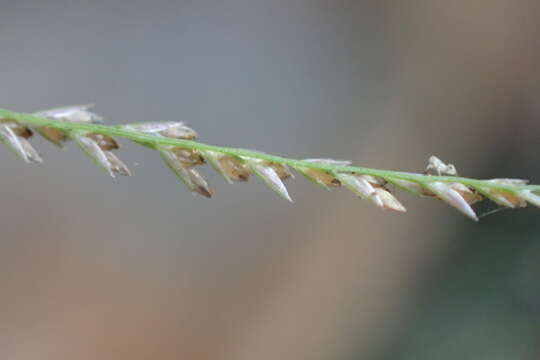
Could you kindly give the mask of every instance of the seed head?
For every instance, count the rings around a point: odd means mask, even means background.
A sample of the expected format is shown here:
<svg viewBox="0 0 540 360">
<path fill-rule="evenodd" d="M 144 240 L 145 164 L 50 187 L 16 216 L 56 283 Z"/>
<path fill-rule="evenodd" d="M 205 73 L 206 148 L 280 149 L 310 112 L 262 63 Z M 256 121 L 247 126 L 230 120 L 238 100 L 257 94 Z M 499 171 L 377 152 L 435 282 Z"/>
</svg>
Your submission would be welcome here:
<svg viewBox="0 0 540 360">
<path fill-rule="evenodd" d="M 485 197 L 505 207 L 523 207 L 530 204 L 540 207 L 540 186 L 526 186 L 526 180 L 510 179 L 476 180 L 456 177 L 457 171 L 454 165 L 445 163 L 434 155 L 430 157 L 424 174 L 418 174 L 380 170 L 349 166 L 351 162 L 331 159 L 308 159 L 301 161 L 260 154 L 256 151 L 213 146 L 191 142 L 197 137 L 196 131 L 181 122 L 172 121 L 164 122 L 131 124 L 114 127 L 87 125 L 103 121 L 102 117 L 89 111 L 91 105 L 77 105 L 44 111 L 31 115 L 0 109 L 0 139 L 27 162 L 42 162 L 41 158 L 28 140 L 33 134 L 29 124 L 46 139 L 59 146 L 72 139 L 79 147 L 111 175 L 131 175 L 130 171 L 114 152 L 120 148 L 119 144 L 111 135 L 123 137 L 158 151 L 164 162 L 192 192 L 211 198 L 212 193 L 206 181 L 196 169 L 207 162 L 229 182 L 247 180 L 253 172 L 268 186 L 285 199 L 292 201 L 283 181 L 294 177 L 287 164 L 313 182 L 327 189 L 343 185 L 360 197 L 368 200 L 380 208 L 403 212 L 405 208 L 389 189 L 389 185 L 420 195 L 434 197 L 446 202 L 474 220 L 479 220 L 471 206 Z M 66 124 L 65 122 L 86 124 Z"/>
</svg>

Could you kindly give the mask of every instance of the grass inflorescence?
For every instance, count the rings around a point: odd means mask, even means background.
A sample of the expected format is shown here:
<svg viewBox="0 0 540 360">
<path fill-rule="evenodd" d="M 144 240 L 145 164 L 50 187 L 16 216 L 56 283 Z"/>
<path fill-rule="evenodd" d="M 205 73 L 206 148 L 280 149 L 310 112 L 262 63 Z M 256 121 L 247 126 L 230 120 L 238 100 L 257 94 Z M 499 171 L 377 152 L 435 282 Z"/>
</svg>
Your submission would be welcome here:
<svg viewBox="0 0 540 360">
<path fill-rule="evenodd" d="M 31 114 L 0 109 L 0 139 L 27 163 L 42 163 L 42 157 L 32 146 L 29 141 L 35 131 L 49 141 L 60 147 L 70 140 L 77 144 L 97 165 L 104 169 L 112 176 L 119 175 L 130 176 L 131 172 L 116 154 L 120 146 L 114 137 L 123 138 L 157 151 L 164 162 L 191 191 L 209 198 L 214 193 L 197 168 L 207 163 L 229 182 L 245 182 L 253 175 L 257 176 L 268 186 L 283 198 L 292 201 L 283 181 L 294 177 L 291 169 L 324 188 L 346 187 L 358 196 L 370 201 L 380 208 L 403 212 L 407 211 L 394 195 L 396 189 L 407 191 L 417 195 L 437 198 L 454 207 L 473 220 L 478 221 L 477 216 L 471 205 L 487 198 L 504 208 L 520 208 L 530 204 L 540 207 L 540 185 L 527 185 L 527 180 L 502 178 L 483 180 L 462 177 L 458 176 L 455 167 L 432 156 L 424 173 L 412 173 L 351 166 L 351 162 L 331 159 L 311 159 L 297 160 L 250 150 L 204 144 L 196 141 L 197 132 L 180 122 L 153 122 L 112 126 L 104 125 L 102 117 L 90 111 L 91 105 L 81 105 L 53 109 Z"/>
</svg>

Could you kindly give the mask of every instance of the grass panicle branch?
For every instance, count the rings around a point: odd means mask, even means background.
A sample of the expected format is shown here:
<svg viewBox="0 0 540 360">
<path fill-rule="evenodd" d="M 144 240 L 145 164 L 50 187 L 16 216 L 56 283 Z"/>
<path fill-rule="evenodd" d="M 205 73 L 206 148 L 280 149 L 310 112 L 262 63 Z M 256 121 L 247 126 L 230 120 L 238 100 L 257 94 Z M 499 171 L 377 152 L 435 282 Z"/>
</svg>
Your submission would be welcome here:
<svg viewBox="0 0 540 360">
<path fill-rule="evenodd" d="M 35 131 L 52 143 L 61 147 L 70 140 L 78 146 L 99 166 L 108 172 L 113 177 L 117 175 L 130 176 L 131 172 L 116 154 L 120 147 L 115 137 L 129 140 L 158 152 L 164 162 L 191 191 L 210 198 L 213 193 L 208 183 L 198 171 L 198 167 L 207 163 L 230 183 L 248 181 L 251 175 L 259 177 L 268 187 L 287 200 L 293 202 L 283 181 L 294 177 L 291 169 L 326 189 L 345 187 L 361 198 L 365 199 L 383 209 L 405 212 L 405 208 L 394 195 L 396 189 L 407 191 L 417 195 L 436 198 L 454 207 L 476 222 L 478 218 L 471 205 L 487 198 L 503 208 L 521 208 L 529 204 L 540 207 L 540 185 L 529 185 L 525 179 L 497 179 L 481 180 L 458 176 L 455 166 L 443 162 L 434 156 L 430 158 L 425 173 L 402 172 L 352 166 L 350 162 L 331 159 L 310 159 L 298 160 L 245 149 L 210 145 L 196 142 L 197 132 L 181 122 L 156 122 L 112 126 L 104 125 L 102 117 L 90 111 L 91 105 L 79 105 L 48 110 L 30 114 L 0 109 L 0 139 L 27 163 L 42 163 L 41 155 L 32 147 L 29 141 Z"/>
</svg>

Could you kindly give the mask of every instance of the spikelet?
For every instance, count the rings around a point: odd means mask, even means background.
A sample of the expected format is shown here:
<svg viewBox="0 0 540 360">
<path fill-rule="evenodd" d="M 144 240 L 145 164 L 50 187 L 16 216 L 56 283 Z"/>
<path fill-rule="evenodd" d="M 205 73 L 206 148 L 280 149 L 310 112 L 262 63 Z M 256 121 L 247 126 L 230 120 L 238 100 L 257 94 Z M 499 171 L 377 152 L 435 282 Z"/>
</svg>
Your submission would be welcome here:
<svg viewBox="0 0 540 360">
<path fill-rule="evenodd" d="M 361 198 L 368 199 L 375 193 L 373 186 L 362 176 L 354 175 L 352 174 L 340 173 L 335 176 L 341 183 Z"/>
<path fill-rule="evenodd" d="M 290 178 L 294 178 L 294 176 L 286 164 L 279 163 L 261 159 L 255 159 L 257 164 L 268 167 L 272 168 L 277 175 L 281 180 L 285 180 Z M 242 156 L 238 158 L 244 163 L 244 167 L 250 172 L 254 172 L 249 164 L 246 164 L 250 161 L 255 160 L 248 156 Z M 255 150 L 245 149 L 247 151 L 263 155 L 267 155 L 264 152 Z"/>
<path fill-rule="evenodd" d="M 224 154 L 212 151 L 201 151 L 202 155 L 214 169 L 216 171 L 224 177 L 231 184 L 235 181 L 240 181 L 244 182 L 247 181 L 251 173 L 245 165 L 243 160 L 239 158 Z"/>
<path fill-rule="evenodd" d="M 478 191 L 491 200 L 501 206 L 511 208 L 518 208 L 527 206 L 527 201 L 519 196 L 519 194 L 515 194 L 504 190 L 500 190 L 487 187 L 477 187 Z M 526 185 L 528 181 L 519 179 L 492 179 L 485 182 L 489 183 L 493 183 L 503 185 Z"/>
<path fill-rule="evenodd" d="M 50 142 L 60 147 L 63 147 L 63 144 L 69 140 L 69 139 L 66 133 L 58 129 L 53 128 L 49 127 L 35 127 L 34 129 L 44 138 Z"/>
<path fill-rule="evenodd" d="M 282 164 L 274 163 L 267 161 L 263 161 L 262 164 L 271 167 L 276 173 L 281 180 L 292 179 L 294 179 L 294 176 L 286 164 Z"/>
<path fill-rule="evenodd" d="M 74 106 L 62 107 L 39 112 L 33 115 L 44 117 L 50 119 L 67 122 L 84 123 L 102 123 L 104 118 L 88 110 L 94 106 L 92 105 L 76 105 Z M 39 134 L 52 143 L 60 147 L 70 139 L 67 133 L 61 130 L 50 127 L 33 127 Z"/>
<path fill-rule="evenodd" d="M 529 203 L 537 207 L 540 207 L 540 195 L 539 195 L 531 190 L 527 189 L 519 192 L 520 197 L 525 200 Z"/>
<path fill-rule="evenodd" d="M 169 147 L 169 151 L 172 151 L 177 156 L 178 160 L 182 162 L 186 166 L 191 167 L 205 164 L 205 160 L 199 151 L 193 150 L 177 147 Z"/>
<path fill-rule="evenodd" d="M 43 160 L 39 154 L 31 145 L 27 139 L 33 135 L 31 130 L 29 128 L 14 121 L 8 120 L 2 120 L 0 123 L 0 140 L 5 144 L 27 163 L 33 162 L 36 163 L 41 163 Z"/>
<path fill-rule="evenodd" d="M 406 208 L 399 202 L 395 196 L 386 189 L 382 188 L 375 188 L 376 193 L 375 197 L 379 198 L 382 206 L 376 203 L 379 207 L 400 212 L 406 212 Z"/>
<path fill-rule="evenodd" d="M 343 185 L 360 197 L 372 201 L 372 203 L 381 208 L 402 212 L 406 211 L 405 207 L 395 198 L 385 186 L 385 181 L 382 179 L 367 175 L 352 174 L 344 173 L 339 173 L 335 176 Z"/>
<path fill-rule="evenodd" d="M 119 145 L 115 139 L 108 135 L 80 131 L 68 132 L 50 127 L 34 127 L 37 132 L 50 142 L 58 146 L 62 147 L 64 143 L 71 139 L 100 167 L 104 169 L 114 178 L 116 174 L 124 176 L 131 176 L 130 169 L 111 151 L 119 149 Z M 35 115 L 59 121 L 77 123 L 102 123 L 104 118 L 88 110 L 94 105 L 75 105 L 66 107 L 57 108 L 35 113 Z"/>
<path fill-rule="evenodd" d="M 423 195 L 436 197 L 454 207 L 468 217 L 475 221 L 478 221 L 476 214 L 470 205 L 482 200 L 483 198 L 478 192 L 471 189 L 462 183 L 454 182 L 438 182 L 436 181 L 423 184 L 423 190 L 421 194 Z M 457 168 L 452 164 L 447 164 L 435 156 L 431 156 L 428 160 L 428 164 L 425 171 L 426 175 L 449 176 L 458 176 Z"/>
<path fill-rule="evenodd" d="M 121 126 L 126 129 L 168 138 L 187 140 L 194 140 L 198 135 L 195 130 L 187 126 L 182 122 L 178 122 L 168 121 L 170 122 L 146 123 L 142 123 L 125 125 Z M 165 146 L 161 148 L 175 153 L 177 160 L 182 162 L 186 166 L 193 166 L 205 164 L 205 159 L 199 151 L 175 146 Z"/>
<path fill-rule="evenodd" d="M 465 198 L 465 194 L 462 189 L 455 189 L 452 183 L 436 182 L 431 182 L 425 185 L 427 189 L 433 193 L 440 199 L 444 201 L 448 204 L 454 207 L 468 217 L 475 221 L 478 221 L 478 218 L 466 199 Z"/>
<path fill-rule="evenodd" d="M 463 184 L 459 183 L 447 183 L 448 186 L 452 189 L 459 193 L 464 199 L 467 203 L 471 205 L 483 200 L 483 197 L 476 191 L 472 190 Z"/>
<path fill-rule="evenodd" d="M 90 111 L 89 110 L 95 105 L 91 104 L 87 104 L 85 105 L 75 105 L 64 107 L 55 108 L 35 113 L 35 115 L 47 118 L 61 121 L 83 123 L 102 123 L 104 118 Z"/>
<path fill-rule="evenodd" d="M 188 188 L 193 193 L 197 193 L 209 198 L 213 195 L 207 182 L 194 167 L 195 166 L 183 161 L 174 150 L 169 149 L 165 148 L 157 148 L 162 158 L 166 164 Z"/>
<path fill-rule="evenodd" d="M 340 187 L 341 183 L 334 175 L 329 172 L 319 169 L 308 167 L 302 166 L 298 166 L 294 168 L 304 176 L 304 177 L 328 190 L 335 187 Z M 346 161 L 330 159 L 307 159 L 303 160 L 310 163 L 326 165 L 347 166 L 351 164 L 351 161 Z"/>
<path fill-rule="evenodd" d="M 205 159 L 198 151 L 175 147 L 173 146 L 159 146 L 157 149 L 166 164 L 188 188 L 191 192 L 200 194 L 208 198 L 212 197 L 212 193 L 207 182 L 194 167 L 205 163 Z"/>
<path fill-rule="evenodd" d="M 269 187 L 279 195 L 288 201 L 293 202 L 285 186 L 282 181 L 282 178 L 278 172 L 279 171 L 284 171 L 283 169 L 276 171 L 275 166 L 277 164 L 272 164 L 266 161 L 262 161 L 257 159 L 252 159 L 249 158 L 245 159 L 247 167 L 255 174 Z M 282 172 L 281 176 L 288 177 L 285 172 Z"/>
<path fill-rule="evenodd" d="M 154 135 L 158 135 L 164 137 L 179 139 L 190 140 L 194 140 L 198 135 L 195 130 L 187 126 L 182 122 L 176 122 L 171 121 L 167 122 L 147 123 L 140 123 L 124 125 L 122 127 L 129 130 L 141 132 Z"/>
<path fill-rule="evenodd" d="M 400 179 L 392 179 L 388 181 L 395 187 L 401 190 L 403 190 L 411 193 L 417 195 L 426 195 L 425 190 L 420 184 L 412 181 Z"/>
<path fill-rule="evenodd" d="M 96 164 L 104 169 L 113 177 L 117 174 L 125 176 L 131 176 L 131 173 L 127 166 L 111 151 L 119 148 L 118 142 L 111 137 L 106 135 L 87 133 L 73 133 L 69 135 L 75 142 L 89 157 L 93 159 Z"/>
<path fill-rule="evenodd" d="M 206 161 L 202 153 L 196 150 L 175 146 L 156 146 L 159 152 L 161 157 L 165 163 L 188 188 L 193 193 L 197 193 L 209 198 L 213 195 L 207 182 L 195 168 L 196 166 L 203 165 Z M 198 135 L 196 131 L 181 122 L 168 121 L 168 122 L 130 124 L 121 127 L 130 130 L 167 138 L 187 140 L 194 140 Z"/>
<path fill-rule="evenodd" d="M 104 151 L 109 151 L 119 149 L 119 146 L 115 139 L 110 136 L 99 134 L 95 134 L 91 133 L 86 135 L 86 136 L 92 140 Z"/>
</svg>

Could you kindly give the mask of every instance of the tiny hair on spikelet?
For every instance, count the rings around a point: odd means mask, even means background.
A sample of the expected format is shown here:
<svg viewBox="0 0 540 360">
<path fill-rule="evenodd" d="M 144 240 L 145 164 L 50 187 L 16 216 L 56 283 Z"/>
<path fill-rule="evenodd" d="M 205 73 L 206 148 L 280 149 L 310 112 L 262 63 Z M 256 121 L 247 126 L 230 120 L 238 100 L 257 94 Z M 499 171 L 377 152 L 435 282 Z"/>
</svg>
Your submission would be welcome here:
<svg viewBox="0 0 540 360">
<path fill-rule="evenodd" d="M 351 166 L 351 161 L 320 158 L 297 160 L 273 155 L 253 150 L 209 145 L 195 141 L 198 136 L 196 131 L 182 122 L 172 121 L 140 123 L 111 126 L 104 125 L 104 118 L 91 111 L 92 105 L 75 105 L 37 112 L 32 114 L 0 109 L 0 140 L 24 161 L 28 163 L 42 163 L 43 159 L 28 140 L 36 133 L 58 147 L 62 147 L 71 140 L 96 164 L 112 176 L 132 176 L 131 171 L 116 153 L 121 148 L 116 138 L 123 138 L 157 151 L 163 162 L 192 193 L 211 199 L 214 192 L 199 171 L 200 167 L 208 165 L 223 177 L 228 183 L 243 182 L 255 177 L 284 199 L 293 202 L 283 181 L 294 179 L 293 171 L 327 190 L 342 187 L 382 209 L 398 212 L 407 212 L 395 194 L 397 190 L 406 191 L 419 196 L 435 198 L 453 207 L 472 220 L 478 221 L 478 217 L 471 205 L 487 199 L 502 208 L 522 208 L 530 204 L 540 208 L 540 185 L 529 185 L 527 180 L 502 178 L 483 180 L 460 177 L 455 166 L 444 162 L 435 156 L 431 156 L 423 173 L 412 173 Z"/>
</svg>

